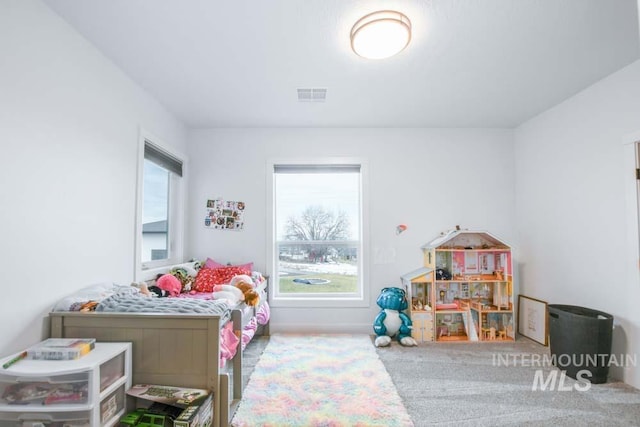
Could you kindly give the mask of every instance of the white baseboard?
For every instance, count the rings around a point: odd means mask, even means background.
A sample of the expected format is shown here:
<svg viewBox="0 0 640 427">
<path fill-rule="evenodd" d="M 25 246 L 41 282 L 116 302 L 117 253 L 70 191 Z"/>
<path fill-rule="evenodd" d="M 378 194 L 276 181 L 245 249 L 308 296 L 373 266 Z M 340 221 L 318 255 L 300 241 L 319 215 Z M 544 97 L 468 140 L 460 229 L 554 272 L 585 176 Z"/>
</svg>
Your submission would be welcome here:
<svg viewBox="0 0 640 427">
<path fill-rule="evenodd" d="M 269 326 L 271 334 L 276 333 L 308 333 L 345 334 L 363 334 L 374 335 L 372 323 L 362 324 L 346 323 L 348 324 L 323 324 L 311 323 L 313 324 L 296 323 L 292 324 L 288 323 L 278 323 L 270 322 Z"/>
</svg>

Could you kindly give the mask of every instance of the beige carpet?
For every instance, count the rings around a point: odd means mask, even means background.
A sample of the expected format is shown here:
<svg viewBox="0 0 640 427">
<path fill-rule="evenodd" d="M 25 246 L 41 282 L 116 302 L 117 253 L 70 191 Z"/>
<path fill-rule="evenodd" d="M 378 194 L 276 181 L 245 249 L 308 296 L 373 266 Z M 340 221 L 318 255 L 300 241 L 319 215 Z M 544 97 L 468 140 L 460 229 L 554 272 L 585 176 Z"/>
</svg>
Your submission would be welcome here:
<svg viewBox="0 0 640 427">
<path fill-rule="evenodd" d="M 579 382 L 567 377 L 563 382 L 568 391 L 559 391 L 560 377 L 556 368 L 536 363 L 536 358 L 548 354 L 548 348 L 523 338 L 511 343 L 430 343 L 411 348 L 402 347 L 394 342 L 391 347 L 376 349 L 416 427 L 417 426 L 640 426 L 640 391 L 620 382 L 592 385 L 588 391 L 577 391 L 575 386 L 583 387 L 584 382 Z M 536 390 L 532 390 L 536 375 L 543 375 L 546 381 L 551 371 L 556 371 L 555 390 L 551 390 L 551 383 L 543 391 L 539 380 Z M 505 360 L 514 361 L 505 367 Z M 497 366 L 499 356 L 503 366 Z"/>
</svg>

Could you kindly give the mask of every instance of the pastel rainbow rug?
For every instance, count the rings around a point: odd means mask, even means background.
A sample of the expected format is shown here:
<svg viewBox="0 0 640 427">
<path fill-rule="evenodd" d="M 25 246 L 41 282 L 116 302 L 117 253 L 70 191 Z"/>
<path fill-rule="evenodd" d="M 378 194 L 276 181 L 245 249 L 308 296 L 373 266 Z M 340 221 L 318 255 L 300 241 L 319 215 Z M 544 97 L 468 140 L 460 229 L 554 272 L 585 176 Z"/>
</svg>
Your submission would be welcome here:
<svg viewBox="0 0 640 427">
<path fill-rule="evenodd" d="M 383 364 L 376 354 L 371 337 L 364 335 L 272 335 L 252 374 L 244 392 L 242 400 L 232 421 L 233 427 L 279 427 L 283 426 L 310 427 L 327 427 L 414 426 Z"/>
</svg>

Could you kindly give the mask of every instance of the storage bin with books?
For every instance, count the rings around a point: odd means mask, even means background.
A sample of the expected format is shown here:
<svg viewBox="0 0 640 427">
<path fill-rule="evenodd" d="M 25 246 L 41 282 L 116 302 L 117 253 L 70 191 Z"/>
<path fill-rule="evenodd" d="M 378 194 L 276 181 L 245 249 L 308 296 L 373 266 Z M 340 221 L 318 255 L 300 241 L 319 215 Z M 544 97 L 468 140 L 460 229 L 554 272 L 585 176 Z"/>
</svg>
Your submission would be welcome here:
<svg viewBox="0 0 640 427">
<path fill-rule="evenodd" d="M 94 349 L 76 359 L 66 360 L 31 360 L 28 355 L 30 348 L 16 355 L 5 358 L 0 361 L 3 366 L 0 370 L 0 427 L 7 425 L 30 426 L 41 422 L 45 425 L 92 426 L 113 426 L 126 411 L 125 394 L 131 383 L 131 343 L 94 343 Z"/>
<path fill-rule="evenodd" d="M 166 421 L 165 425 L 172 425 L 176 427 L 207 427 L 213 424 L 213 409 L 212 394 L 207 390 L 161 385 L 138 384 L 134 386 L 127 391 L 128 398 L 135 400 L 133 404 L 128 406 L 135 406 L 136 409 L 128 414 L 121 420 L 121 424 L 128 425 L 135 425 L 145 417 L 155 417 L 162 416 Z"/>
</svg>

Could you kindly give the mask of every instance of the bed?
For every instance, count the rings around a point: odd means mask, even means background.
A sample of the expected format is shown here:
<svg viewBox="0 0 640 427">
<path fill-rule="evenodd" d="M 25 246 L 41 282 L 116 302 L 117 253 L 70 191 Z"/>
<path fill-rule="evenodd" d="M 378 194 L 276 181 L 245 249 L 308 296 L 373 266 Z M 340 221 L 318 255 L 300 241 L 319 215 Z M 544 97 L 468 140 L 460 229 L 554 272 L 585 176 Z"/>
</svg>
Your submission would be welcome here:
<svg viewBox="0 0 640 427">
<path fill-rule="evenodd" d="M 49 315 L 51 337 L 90 337 L 107 342 L 131 342 L 133 346 L 132 377 L 134 384 L 163 384 L 211 390 L 214 394 L 214 427 L 228 425 L 242 396 L 242 351 L 252 336 L 245 333 L 249 324 L 254 333 L 257 329 L 255 323 L 259 311 L 266 303 L 266 290 L 268 282 L 265 277 L 263 304 L 253 307 L 242 304 L 232 306 L 221 301 L 211 301 L 217 307 L 211 312 L 119 312 L 93 311 L 88 313 L 77 311 L 59 311 L 60 303 Z M 231 331 L 238 344 L 233 355 L 224 356 L 228 346 L 224 342 L 224 330 Z M 268 334 L 268 317 L 266 322 L 261 320 L 260 333 Z M 181 298 L 160 298 L 166 305 Z M 204 306 L 204 301 L 191 302 L 197 307 Z M 69 302 L 68 298 L 61 306 L 66 306 Z"/>
</svg>

